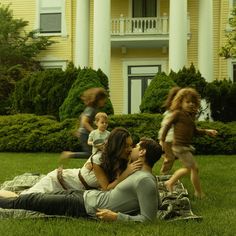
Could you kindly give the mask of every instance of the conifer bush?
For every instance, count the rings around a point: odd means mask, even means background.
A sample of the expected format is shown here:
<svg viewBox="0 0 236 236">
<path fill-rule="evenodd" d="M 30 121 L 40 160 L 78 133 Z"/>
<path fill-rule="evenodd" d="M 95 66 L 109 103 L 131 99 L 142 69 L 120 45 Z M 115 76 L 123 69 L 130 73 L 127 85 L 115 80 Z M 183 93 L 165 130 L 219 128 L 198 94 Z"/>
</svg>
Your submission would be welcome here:
<svg viewBox="0 0 236 236">
<path fill-rule="evenodd" d="M 149 86 L 146 90 L 143 97 L 140 107 L 140 111 L 143 113 L 163 113 L 164 111 L 163 104 L 166 98 L 169 91 L 172 87 L 176 86 L 175 82 L 167 75 L 163 72 L 159 73 L 157 73 L 155 77 L 152 80 Z"/>
<path fill-rule="evenodd" d="M 216 80 L 207 84 L 206 91 L 206 98 L 209 103 L 210 103 L 211 115 L 213 119 L 218 121 L 227 122 L 236 121 L 236 83 L 226 80 Z"/>
<path fill-rule="evenodd" d="M 83 102 L 80 97 L 81 97 L 82 93 L 86 90 L 93 87 L 101 87 L 105 88 L 108 92 L 109 94 L 108 85 L 108 79 L 106 75 L 100 70 L 96 71 L 90 68 L 84 68 L 79 73 L 77 78 L 73 84 L 66 98 L 60 108 L 59 111 L 60 120 L 63 120 L 67 118 L 78 118 L 85 108 L 85 106 Z M 111 103 L 110 99 L 108 99 L 106 104 L 105 107 L 101 110 L 108 114 L 112 114 L 114 113 L 112 104 Z"/>
<path fill-rule="evenodd" d="M 13 110 L 18 113 L 33 113 L 37 115 L 52 115 L 58 118 L 59 116 L 59 108 L 64 101 L 73 83 L 76 79 L 80 69 L 75 68 L 71 63 L 67 68 L 65 72 L 60 69 L 52 69 L 35 72 L 21 80 L 17 82 L 13 96 Z"/>
</svg>

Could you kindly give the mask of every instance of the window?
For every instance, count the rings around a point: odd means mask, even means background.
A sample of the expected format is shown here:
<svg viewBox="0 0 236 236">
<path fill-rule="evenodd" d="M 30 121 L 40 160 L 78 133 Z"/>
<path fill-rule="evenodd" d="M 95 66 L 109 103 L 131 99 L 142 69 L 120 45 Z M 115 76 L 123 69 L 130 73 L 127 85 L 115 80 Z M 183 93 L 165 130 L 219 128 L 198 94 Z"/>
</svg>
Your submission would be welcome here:
<svg viewBox="0 0 236 236">
<path fill-rule="evenodd" d="M 233 0 L 232 6 L 235 7 L 236 7 L 236 0 Z"/>
<path fill-rule="evenodd" d="M 130 114 L 139 113 L 140 111 L 139 107 L 141 103 L 145 91 L 149 85 L 156 73 L 161 71 L 161 65 L 142 65 L 136 66 L 138 65 L 134 65 L 132 66 L 128 66 L 128 113 Z"/>
<path fill-rule="evenodd" d="M 41 34 L 56 34 L 65 35 L 65 0 L 49 0 L 51 1 L 45 0 L 38 0 L 38 28 Z"/>
<path fill-rule="evenodd" d="M 67 65 L 67 62 L 63 60 L 46 60 L 44 61 L 40 61 L 40 65 L 45 69 L 52 69 L 59 68 L 63 70 L 65 70 Z"/>
<path fill-rule="evenodd" d="M 233 70 L 232 73 L 232 82 L 234 82 L 235 84 L 236 80 L 236 63 L 233 63 L 232 66 L 233 67 L 232 70 Z"/>
<path fill-rule="evenodd" d="M 157 15 L 157 3 L 156 5 L 157 0 L 133 0 L 132 3 L 132 16 L 135 17 L 156 17 Z"/>
</svg>

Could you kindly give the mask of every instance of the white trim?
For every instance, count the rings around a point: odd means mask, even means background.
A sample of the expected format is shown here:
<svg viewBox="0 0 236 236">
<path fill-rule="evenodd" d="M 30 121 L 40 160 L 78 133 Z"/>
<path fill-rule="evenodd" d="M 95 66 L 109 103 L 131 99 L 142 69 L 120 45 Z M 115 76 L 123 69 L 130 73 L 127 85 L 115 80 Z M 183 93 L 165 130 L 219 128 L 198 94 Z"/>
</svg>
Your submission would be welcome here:
<svg viewBox="0 0 236 236">
<path fill-rule="evenodd" d="M 228 74 L 228 78 L 225 79 L 229 80 L 233 82 L 233 65 L 236 64 L 236 59 L 229 58 L 231 59 L 227 59 L 227 64 Z"/>
<path fill-rule="evenodd" d="M 145 66 L 146 65 L 160 65 L 161 67 L 161 71 L 166 72 L 167 72 L 167 70 L 168 58 L 127 58 L 125 59 L 123 59 L 122 67 L 123 73 L 122 71 L 123 83 L 123 114 L 128 114 L 128 66 L 141 65 Z"/>
<path fill-rule="evenodd" d="M 67 37 L 66 23 L 66 19 L 65 10 L 66 0 L 59 0 L 61 1 L 61 5 L 60 9 L 58 8 L 51 8 L 51 10 L 47 9 L 43 9 L 43 12 L 55 13 L 57 12 L 61 13 L 61 33 L 38 33 L 39 36 L 56 36 Z M 40 1 L 42 0 L 36 0 L 36 23 L 35 28 L 39 30 L 40 28 L 40 13 L 42 12 L 41 10 Z"/>
<path fill-rule="evenodd" d="M 61 68 L 62 70 L 66 70 L 67 65 L 67 61 L 65 60 L 40 60 L 40 65 L 46 69 L 55 68 Z"/>
</svg>

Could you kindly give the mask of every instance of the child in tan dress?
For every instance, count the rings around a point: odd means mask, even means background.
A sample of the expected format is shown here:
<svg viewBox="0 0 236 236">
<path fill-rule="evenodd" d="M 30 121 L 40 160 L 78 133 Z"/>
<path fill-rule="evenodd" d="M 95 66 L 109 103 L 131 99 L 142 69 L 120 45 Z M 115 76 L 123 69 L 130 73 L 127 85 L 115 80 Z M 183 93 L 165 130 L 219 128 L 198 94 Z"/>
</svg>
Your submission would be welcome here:
<svg viewBox="0 0 236 236">
<path fill-rule="evenodd" d="M 191 181 L 193 185 L 195 191 L 194 195 L 199 198 L 202 198 L 204 195 L 201 188 L 197 165 L 192 153 L 193 147 L 190 145 L 192 140 L 193 135 L 198 134 L 206 134 L 212 136 L 216 136 L 218 131 L 209 129 L 202 129 L 196 128 L 195 124 L 195 120 L 200 104 L 200 97 L 198 93 L 194 89 L 190 88 L 185 88 L 180 90 L 174 98 L 170 108 L 172 114 L 169 118 L 164 127 L 160 141 L 161 146 L 164 147 L 164 143 L 168 132 L 172 125 L 174 126 L 174 138 L 172 148 L 173 154 L 183 163 L 183 167 L 177 170 L 169 180 L 165 182 L 166 188 L 172 192 L 174 184 L 183 176 L 190 174 Z"/>
</svg>

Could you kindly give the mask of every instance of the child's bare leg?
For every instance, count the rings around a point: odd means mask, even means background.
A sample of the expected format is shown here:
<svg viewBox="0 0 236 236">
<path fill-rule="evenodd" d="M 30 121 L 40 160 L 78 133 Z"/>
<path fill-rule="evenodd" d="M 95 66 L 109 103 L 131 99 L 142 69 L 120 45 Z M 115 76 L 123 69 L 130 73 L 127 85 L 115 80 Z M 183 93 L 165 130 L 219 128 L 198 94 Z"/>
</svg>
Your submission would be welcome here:
<svg viewBox="0 0 236 236">
<path fill-rule="evenodd" d="M 5 190 L 0 190 L 0 197 L 9 198 L 16 197 L 20 196 L 14 192 Z"/>
<path fill-rule="evenodd" d="M 194 195 L 199 198 L 201 198 L 205 196 L 203 192 L 202 191 L 201 187 L 200 180 L 198 172 L 198 168 L 196 167 L 195 167 L 191 169 L 191 181 L 193 185 L 195 191 Z"/>
<path fill-rule="evenodd" d="M 172 192 L 173 191 L 173 187 L 174 185 L 181 177 L 186 175 L 190 173 L 190 169 L 189 169 L 185 167 L 181 168 L 175 171 L 175 172 L 169 180 L 165 182 L 165 185 L 168 191 Z"/>
<path fill-rule="evenodd" d="M 172 150 L 172 143 L 166 142 L 163 143 L 165 152 L 164 159 L 160 172 L 160 174 L 167 175 L 171 169 L 174 163 L 175 159 L 175 157 Z"/>
</svg>

